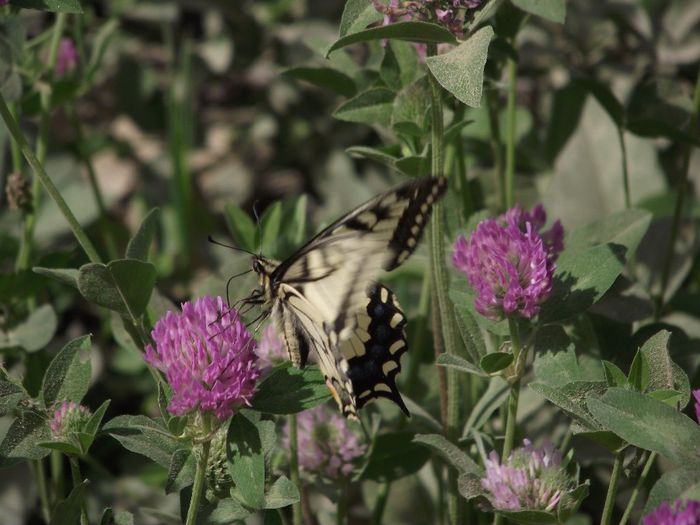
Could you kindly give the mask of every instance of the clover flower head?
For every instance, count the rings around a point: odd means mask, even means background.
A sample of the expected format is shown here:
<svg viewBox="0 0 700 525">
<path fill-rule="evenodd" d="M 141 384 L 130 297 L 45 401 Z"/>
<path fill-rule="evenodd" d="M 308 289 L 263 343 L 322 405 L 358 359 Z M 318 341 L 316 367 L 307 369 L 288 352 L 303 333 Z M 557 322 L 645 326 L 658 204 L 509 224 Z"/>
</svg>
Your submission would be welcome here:
<svg viewBox="0 0 700 525">
<path fill-rule="evenodd" d="M 671 505 L 667 502 L 663 502 L 660 506 L 643 518 L 642 525 L 700 525 L 700 501 L 693 501 L 691 500 L 685 501 L 678 500 Z"/>
<path fill-rule="evenodd" d="M 261 371 L 268 371 L 278 364 L 288 360 L 288 356 L 283 343 L 278 335 L 274 326 L 268 325 L 264 331 L 257 346 L 256 353 L 258 357 L 258 366 Z"/>
<path fill-rule="evenodd" d="M 49 423 L 50 428 L 54 439 L 59 439 L 72 432 L 77 432 L 81 431 L 89 419 L 91 414 L 87 408 L 72 401 L 63 401 L 56 408 Z"/>
<path fill-rule="evenodd" d="M 462 235 L 456 241 L 453 248 L 453 265 L 465 274 L 477 294 L 475 305 L 478 312 L 487 317 L 496 320 L 515 313 L 531 319 L 539 312 L 540 306 L 550 295 L 556 259 L 563 246 L 563 230 L 558 222 L 546 233 L 548 243 L 539 232 L 546 219 L 543 208 L 537 207 L 530 214 L 516 207 L 496 219 L 488 219 L 479 223 L 469 239 Z"/>
<path fill-rule="evenodd" d="M 60 41 L 57 53 L 55 69 L 55 73 L 58 78 L 62 77 L 71 71 L 74 70 L 78 63 L 79 55 L 72 39 L 65 37 Z"/>
<path fill-rule="evenodd" d="M 387 3 L 380 0 L 372 0 L 375 9 L 384 15 L 383 25 L 385 25 L 399 21 L 409 21 L 413 20 L 424 21 L 435 20 L 452 32 L 456 36 L 461 37 L 464 33 L 463 28 L 467 11 L 477 8 L 482 4 L 482 0 L 391 0 Z"/>
<path fill-rule="evenodd" d="M 573 487 L 573 483 L 561 466 L 561 453 L 547 442 L 540 448 L 533 447 L 531 442 L 526 439 L 523 447 L 514 451 L 507 460 L 500 464 L 497 452 L 492 452 L 486 462 L 486 473 L 481 482 L 482 487 L 488 492 L 487 496 L 495 509 L 507 511 L 536 510 L 548 512 L 553 511 L 559 504 L 562 499 Z"/>
<path fill-rule="evenodd" d="M 250 404 L 260 372 L 256 365 L 257 357 L 254 351 L 255 342 L 236 310 L 229 309 L 223 298 L 206 296 L 194 301 L 183 303 L 181 313 L 169 312 L 157 322 L 151 334 L 156 346 L 148 345 L 146 349 L 145 360 L 163 372 L 174 393 L 167 410 L 176 415 L 183 415 L 196 411 L 213 414 L 221 421 L 229 417 L 235 408 Z"/>
<path fill-rule="evenodd" d="M 700 389 L 695 389 L 697 390 L 693 390 L 694 405 L 696 417 L 696 419 L 700 425 Z"/>
<path fill-rule="evenodd" d="M 366 452 L 367 446 L 350 427 L 347 420 L 326 405 L 322 405 L 301 413 L 297 416 L 298 432 L 298 454 L 300 467 L 307 472 L 328 479 L 334 480 L 350 476 L 354 470 L 356 461 Z M 287 448 L 289 444 L 288 432 L 285 428 L 284 440 Z"/>
</svg>

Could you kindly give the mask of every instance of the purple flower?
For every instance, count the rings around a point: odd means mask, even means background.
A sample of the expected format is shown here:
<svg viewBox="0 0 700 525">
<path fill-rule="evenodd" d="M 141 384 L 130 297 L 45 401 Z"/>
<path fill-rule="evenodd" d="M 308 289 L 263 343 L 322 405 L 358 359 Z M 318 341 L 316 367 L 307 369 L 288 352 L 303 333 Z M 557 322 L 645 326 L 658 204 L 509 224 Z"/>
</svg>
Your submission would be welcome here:
<svg viewBox="0 0 700 525">
<path fill-rule="evenodd" d="M 460 38 L 464 33 L 463 29 L 466 12 L 481 6 L 482 0 L 390 0 L 388 4 L 379 0 L 372 0 L 375 9 L 384 15 L 383 25 L 403 20 L 435 21 L 445 27 Z"/>
<path fill-rule="evenodd" d="M 349 476 L 354 471 L 356 460 L 366 453 L 367 446 L 350 427 L 347 420 L 326 405 L 322 405 L 301 413 L 297 416 L 298 432 L 298 454 L 300 467 L 309 473 L 329 479 L 336 479 Z M 289 436 L 285 428 L 284 442 L 289 447 Z"/>
<path fill-rule="evenodd" d="M 514 207 L 500 218 L 481 221 L 468 240 L 463 236 L 459 236 L 453 247 L 453 265 L 465 274 L 477 294 L 475 306 L 480 314 L 495 320 L 515 314 L 530 318 L 537 314 L 541 305 L 551 293 L 556 258 L 563 247 L 563 229 L 558 221 L 549 231 L 541 235 L 538 231 L 544 224 L 547 216 L 539 205 L 530 213 L 522 211 L 519 207 Z"/>
<path fill-rule="evenodd" d="M 58 48 L 55 69 L 55 73 L 58 78 L 62 77 L 66 74 L 74 70 L 77 65 L 79 56 L 72 39 L 66 37 L 61 39 Z"/>
<path fill-rule="evenodd" d="M 668 502 L 664 502 L 642 520 L 643 525 L 700 525 L 700 501 L 684 501 L 678 500 L 671 506 Z"/>
<path fill-rule="evenodd" d="M 9 4 L 9 0 L 0 0 L 0 7 L 3 6 L 7 5 Z"/>
<path fill-rule="evenodd" d="M 169 312 L 157 322 L 151 334 L 156 344 L 155 350 L 150 344 L 146 349 L 145 360 L 163 372 L 174 392 L 167 409 L 175 415 L 183 415 L 197 410 L 215 414 L 220 421 L 230 416 L 235 408 L 250 404 L 260 373 L 256 365 L 255 342 L 236 311 L 228 308 L 223 298 L 205 296 L 193 302 L 185 302 L 180 313 Z"/>
<path fill-rule="evenodd" d="M 486 473 L 480 484 L 488 493 L 487 497 L 495 509 L 508 511 L 537 510 L 550 512 L 555 509 L 566 494 L 573 489 L 573 483 L 561 466 L 561 453 L 547 442 L 539 449 L 533 447 L 531 442 L 525 438 L 523 447 L 514 451 L 505 462 L 501 465 L 497 452 L 492 452 L 486 462 Z"/>
<path fill-rule="evenodd" d="M 55 439 L 59 439 L 65 437 L 72 432 L 80 432 L 90 417 L 90 412 L 87 408 L 72 401 L 63 401 L 55 410 L 49 423 L 52 434 Z"/>
</svg>

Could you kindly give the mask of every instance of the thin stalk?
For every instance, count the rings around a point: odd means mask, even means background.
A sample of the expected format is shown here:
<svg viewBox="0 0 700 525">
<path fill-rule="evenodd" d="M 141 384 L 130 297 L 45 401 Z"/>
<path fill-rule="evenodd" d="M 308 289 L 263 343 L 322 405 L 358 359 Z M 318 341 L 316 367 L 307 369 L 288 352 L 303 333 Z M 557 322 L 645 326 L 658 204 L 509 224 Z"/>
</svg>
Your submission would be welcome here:
<svg viewBox="0 0 700 525">
<path fill-rule="evenodd" d="M 687 142 L 683 153 L 682 166 L 682 177 L 679 184 L 671 230 L 667 246 L 666 255 L 662 272 L 660 291 L 656 301 L 656 318 L 659 318 L 663 305 L 665 295 L 668 284 L 675 246 L 681 221 L 685 197 L 687 190 L 690 161 L 690 157 L 693 145 Z M 700 72 L 699 70 L 695 88 L 691 116 L 688 128 L 688 133 L 693 136 L 696 132 L 700 110 Z"/>
<path fill-rule="evenodd" d="M 33 460 L 29 461 L 30 468 L 35 478 L 37 486 L 40 501 L 41 515 L 45 523 L 49 524 L 51 517 L 50 504 L 48 488 L 45 469 L 44 467 L 43 460 L 39 459 L 40 460 Z"/>
<path fill-rule="evenodd" d="M 645 482 L 649 474 L 657 455 L 657 452 L 651 452 L 639 477 L 636 483 L 625 510 L 619 525 L 625 525 L 627 522 L 633 510 L 640 493 L 641 489 Z"/>
<path fill-rule="evenodd" d="M 381 485 L 375 503 L 372 518 L 371 525 L 381 525 L 383 522 L 383 516 L 389 496 L 391 488 L 391 483 L 387 482 Z"/>
<path fill-rule="evenodd" d="M 98 183 L 91 152 L 85 145 L 82 126 L 74 106 L 70 110 L 70 115 L 76 136 L 76 148 L 80 157 L 86 168 L 90 185 L 99 213 L 99 226 L 105 241 L 108 255 L 110 260 L 116 259 L 118 255 L 114 238 L 107 219 L 107 211 L 102 193 Z"/>
<path fill-rule="evenodd" d="M 65 486 L 63 468 L 64 465 L 63 454 L 55 450 L 51 452 L 50 459 L 51 485 L 51 491 L 54 499 L 54 503 L 62 500 L 65 495 Z"/>
<path fill-rule="evenodd" d="M 29 268 L 32 256 L 33 240 L 37 217 L 37 213 L 41 204 L 41 181 L 35 174 L 32 181 L 32 210 L 25 215 L 20 247 L 17 257 L 16 268 L 22 270 Z M 50 111 L 51 93 L 50 89 L 43 89 L 40 93 L 41 112 L 38 136 L 36 146 L 36 157 L 41 165 L 45 163 L 48 141 L 48 130 L 50 122 Z M 48 77 L 52 81 L 58 55 L 58 49 L 65 25 L 67 17 L 66 13 L 57 13 L 52 32 L 47 65 Z M 9 130 L 9 125 L 3 113 L 2 115 Z M 3 106 L 7 106 L 3 98 Z M 20 143 L 18 148 L 23 149 Z"/>
<path fill-rule="evenodd" d="M 28 163 L 32 169 L 36 180 L 37 178 L 45 190 L 54 201 L 61 212 L 66 219 L 74 235 L 91 262 L 101 262 L 99 255 L 80 224 L 54 184 L 45 171 L 43 166 L 29 146 L 16 121 L 10 112 L 2 93 L 0 93 L 0 114 L 13 139 L 18 145 Z"/>
<path fill-rule="evenodd" d="M 623 183 L 625 206 L 626 210 L 631 208 L 630 186 L 629 179 L 628 166 L 627 153 L 625 139 L 625 129 L 619 125 L 617 129 L 621 153 L 622 170 L 623 178 Z"/>
<path fill-rule="evenodd" d="M 341 483 L 339 490 L 338 500 L 336 512 L 336 525 L 345 525 L 347 522 L 347 513 L 348 509 L 347 500 L 347 487 L 345 483 Z"/>
<path fill-rule="evenodd" d="M 197 516 L 203 491 L 205 478 L 207 467 L 211 441 L 205 441 L 201 446 L 201 452 L 197 462 L 195 477 L 189 506 L 186 521 L 186 525 L 195 525 Z"/>
<path fill-rule="evenodd" d="M 81 485 L 83 481 L 77 457 L 69 456 L 69 461 L 73 486 L 74 489 Z M 81 499 L 81 514 L 80 519 L 81 525 L 89 525 L 89 520 L 88 518 L 86 504 L 84 496 Z"/>
<path fill-rule="evenodd" d="M 433 331 L 441 331 L 445 352 L 455 352 L 457 337 L 452 304 L 448 296 L 449 283 L 445 261 L 445 257 L 442 204 L 438 202 L 434 205 L 430 229 L 431 263 L 434 296 L 438 307 L 434 319 L 438 322 Z M 436 177 L 444 174 L 443 156 L 444 140 L 442 99 L 440 85 L 433 75 L 429 73 L 431 100 L 432 124 L 431 128 L 432 174 Z M 459 413 L 459 403 L 458 382 L 456 371 L 448 369 L 446 373 L 447 377 L 446 416 L 444 423 L 448 440 L 456 441 L 458 435 Z M 448 514 L 451 523 L 459 523 L 459 498 L 455 473 L 450 471 L 447 499 Z M 437 48 L 435 44 L 428 44 L 428 56 L 435 56 Z"/>
<path fill-rule="evenodd" d="M 500 204 L 503 209 L 507 209 L 507 204 L 505 188 L 506 184 L 505 177 L 505 168 L 503 158 L 498 111 L 499 104 L 497 92 L 492 89 L 488 89 L 486 98 L 488 106 L 489 126 L 491 141 L 492 154 L 494 158 L 494 165 L 495 185 L 499 193 L 500 198 L 499 200 Z"/>
<path fill-rule="evenodd" d="M 290 453 L 290 479 L 299 489 L 301 492 L 298 456 L 298 432 L 296 415 L 292 414 L 287 416 L 287 420 L 289 433 Z M 303 521 L 301 501 L 293 504 L 292 508 L 293 514 L 293 525 L 302 525 Z"/>
<path fill-rule="evenodd" d="M 505 207 L 510 209 L 514 204 L 515 170 L 515 139 L 516 117 L 516 94 L 517 66 L 515 60 L 509 59 L 507 63 L 508 81 L 507 103 L 506 116 L 506 144 L 505 191 Z"/>
<path fill-rule="evenodd" d="M 618 483 L 622 467 L 624 456 L 624 451 L 622 451 L 617 453 L 614 460 L 613 467 L 606 497 L 601 521 L 601 525 L 609 525 L 613 512 Z"/>
</svg>

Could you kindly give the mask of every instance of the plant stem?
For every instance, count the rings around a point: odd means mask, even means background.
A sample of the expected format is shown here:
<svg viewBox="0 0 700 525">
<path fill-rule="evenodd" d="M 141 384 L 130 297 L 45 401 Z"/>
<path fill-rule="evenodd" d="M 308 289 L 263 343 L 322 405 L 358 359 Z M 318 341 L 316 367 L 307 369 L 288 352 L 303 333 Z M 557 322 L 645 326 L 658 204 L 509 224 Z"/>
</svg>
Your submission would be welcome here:
<svg viewBox="0 0 700 525">
<path fill-rule="evenodd" d="M 520 379 L 518 378 L 511 384 L 507 407 L 507 412 L 506 427 L 502 452 L 502 460 L 507 459 L 513 449 L 515 434 L 520 387 Z M 510 331 L 513 356 L 513 363 L 518 363 L 521 348 L 520 347 L 519 329 L 516 320 L 512 318 L 508 318 L 509 329 Z"/>
<path fill-rule="evenodd" d="M 72 480 L 73 485 L 73 489 L 77 488 L 83 483 L 83 479 L 81 474 L 79 465 L 78 458 L 73 456 L 69 456 L 69 460 Z M 81 525 L 89 525 L 89 523 L 86 506 L 84 495 L 81 499 L 81 515 L 80 519 Z"/>
<path fill-rule="evenodd" d="M 49 496 L 45 470 L 43 460 L 39 459 L 40 460 L 30 460 L 29 463 L 30 468 L 35 478 L 37 485 L 38 493 L 40 501 L 41 513 L 43 519 L 46 524 L 50 523 L 51 516 Z"/>
<path fill-rule="evenodd" d="M 494 163 L 495 185 L 498 190 L 500 197 L 500 204 L 503 209 L 507 208 L 505 185 L 505 173 L 501 141 L 498 108 L 498 96 L 496 90 L 490 89 L 486 91 L 487 97 L 492 154 L 494 158 Z"/>
<path fill-rule="evenodd" d="M 448 295 L 449 284 L 445 259 L 442 205 L 439 201 L 434 204 L 430 232 L 431 264 L 434 294 L 438 308 L 434 318 L 439 326 L 434 326 L 434 331 L 441 331 L 445 352 L 455 352 L 457 340 L 453 307 Z M 436 177 L 444 174 L 443 159 L 443 146 L 444 138 L 441 87 L 433 75 L 429 73 L 431 100 L 432 124 L 431 128 L 432 174 Z M 448 439 L 455 441 L 457 437 L 459 418 L 459 404 L 458 381 L 456 371 L 452 369 L 447 369 L 447 399 L 445 428 Z M 448 511 L 451 523 L 459 523 L 459 497 L 457 489 L 456 472 L 449 470 Z M 435 56 L 437 48 L 435 44 L 428 44 L 428 56 Z"/>
<path fill-rule="evenodd" d="M 508 77 L 507 108 L 506 139 L 505 198 L 505 207 L 510 209 L 514 204 L 515 168 L 515 139 L 516 117 L 516 96 L 517 66 L 514 60 L 508 59 L 507 65 Z"/>
<path fill-rule="evenodd" d="M 384 482 L 380 487 L 374 507 L 371 524 L 374 525 L 381 525 L 383 521 L 383 516 L 391 489 L 391 482 Z"/>
<path fill-rule="evenodd" d="M 622 468 L 622 465 L 624 457 L 624 451 L 620 451 L 616 455 L 614 460 L 613 467 L 606 497 L 601 521 L 601 525 L 609 525 L 615 504 L 615 498 L 617 490 L 617 486 Z"/>
<path fill-rule="evenodd" d="M 636 483 L 625 510 L 619 525 L 625 525 L 627 522 L 634 508 L 642 487 L 643 486 L 656 458 L 657 454 L 656 452 L 651 452 L 639 477 Z"/>
<path fill-rule="evenodd" d="M 667 246 L 666 255 L 662 272 L 661 283 L 659 294 L 656 300 L 656 319 L 660 316 L 669 279 L 673 259 L 674 249 L 677 238 L 680 225 L 685 197 L 687 190 L 691 151 L 693 147 L 692 143 L 687 143 L 683 152 L 682 167 L 682 177 L 679 184 L 670 234 Z M 697 77 L 693 99 L 693 105 L 688 130 L 688 134 L 692 136 L 696 133 L 698 118 L 700 111 L 700 70 Z"/>
<path fill-rule="evenodd" d="M 336 514 L 336 525 L 344 525 L 347 521 L 347 487 L 345 483 L 341 482 L 339 489 L 339 493 Z"/>
<path fill-rule="evenodd" d="M 197 462 L 195 477 L 189 506 L 186 521 L 186 525 L 195 525 L 202 495 L 207 467 L 211 441 L 206 441 L 201 444 L 201 452 Z"/>
<path fill-rule="evenodd" d="M 292 414 L 287 416 L 287 420 L 289 433 L 290 451 L 290 479 L 299 489 L 301 492 L 298 456 L 298 433 L 296 415 Z M 300 525 L 303 523 L 301 501 L 293 504 L 292 508 L 293 514 L 293 525 Z"/>
<path fill-rule="evenodd" d="M 80 224 L 54 184 L 45 171 L 43 166 L 29 146 L 16 121 L 10 112 L 2 93 L 0 93 L 0 114 L 13 139 L 19 147 L 33 171 L 36 180 L 37 178 L 43 187 L 54 201 L 61 212 L 68 222 L 74 235 L 91 262 L 101 262 L 100 257 Z"/>
<path fill-rule="evenodd" d="M 626 210 L 631 208 L 630 186 L 629 179 L 627 155 L 625 136 L 624 137 L 625 132 L 624 127 L 618 126 L 617 130 L 621 153 L 622 170 L 623 178 L 623 183 L 625 206 Z"/>
</svg>

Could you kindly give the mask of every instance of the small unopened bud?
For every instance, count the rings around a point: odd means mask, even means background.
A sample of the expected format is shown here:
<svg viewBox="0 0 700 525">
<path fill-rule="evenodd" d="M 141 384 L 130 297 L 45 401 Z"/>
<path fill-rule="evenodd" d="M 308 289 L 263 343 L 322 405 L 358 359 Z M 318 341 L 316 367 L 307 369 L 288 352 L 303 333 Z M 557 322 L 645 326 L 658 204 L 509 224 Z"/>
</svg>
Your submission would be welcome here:
<svg viewBox="0 0 700 525">
<path fill-rule="evenodd" d="M 28 214 L 32 211 L 32 192 L 29 180 L 20 172 L 13 172 L 8 178 L 6 184 L 6 193 L 10 210 L 18 210 Z"/>
<path fill-rule="evenodd" d="M 68 434 L 82 431 L 90 417 L 90 412 L 87 408 L 72 401 L 64 401 L 58 405 L 49 423 L 52 434 L 55 439 L 65 438 Z"/>
<path fill-rule="evenodd" d="M 227 461 L 226 448 L 226 440 L 227 434 L 226 427 L 222 427 L 215 435 L 211 442 L 207 468 L 207 475 L 210 488 L 218 495 L 225 495 L 233 484 L 233 481 L 229 473 Z"/>
</svg>

